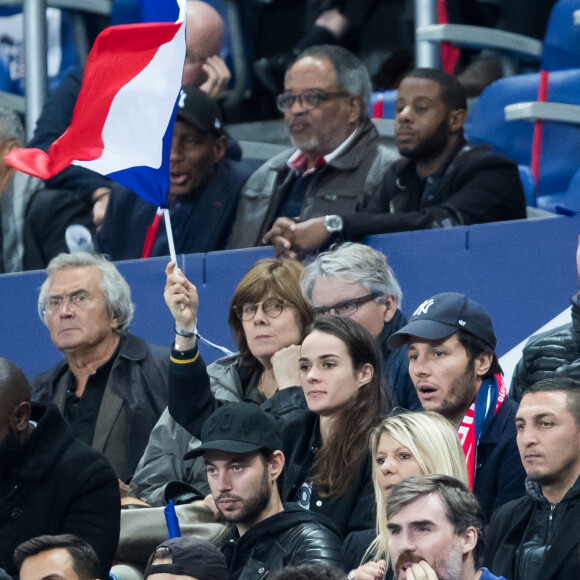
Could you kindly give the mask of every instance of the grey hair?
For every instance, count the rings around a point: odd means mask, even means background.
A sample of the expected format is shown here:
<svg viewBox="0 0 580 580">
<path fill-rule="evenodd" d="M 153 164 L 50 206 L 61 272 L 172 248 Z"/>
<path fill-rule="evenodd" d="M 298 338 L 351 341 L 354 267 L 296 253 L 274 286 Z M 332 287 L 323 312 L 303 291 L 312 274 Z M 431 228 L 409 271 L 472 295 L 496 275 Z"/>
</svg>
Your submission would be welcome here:
<svg viewBox="0 0 580 580">
<path fill-rule="evenodd" d="M 0 107 L 0 140 L 5 141 L 13 139 L 23 146 L 25 142 L 25 137 L 24 126 L 22 121 L 18 114 L 11 109 L 4 107 Z"/>
<path fill-rule="evenodd" d="M 330 277 L 337 278 L 346 283 L 358 283 L 370 293 L 376 293 L 380 295 L 378 301 L 387 296 L 392 295 L 396 298 L 399 309 L 402 301 L 402 291 L 393 271 L 384 254 L 368 246 L 357 243 L 344 243 L 335 249 L 320 254 L 304 270 L 301 276 L 301 286 L 303 294 L 312 306 L 312 294 L 314 285 L 318 277 Z"/>
<path fill-rule="evenodd" d="M 123 335 L 128 332 L 134 313 L 135 308 L 131 298 L 131 291 L 129 286 L 114 264 L 102 256 L 95 256 L 85 252 L 71 253 L 62 253 L 51 260 L 46 270 L 47 278 L 41 286 L 38 305 L 38 312 L 42 321 L 46 324 L 46 318 L 44 307 L 47 297 L 51 279 L 56 273 L 65 270 L 75 268 L 98 267 L 103 277 L 101 288 L 104 292 L 106 305 L 110 320 L 117 319 L 118 325 L 116 332 Z"/>
<path fill-rule="evenodd" d="M 297 57 L 290 65 L 287 70 L 289 70 L 293 64 L 304 57 L 327 58 L 333 65 L 335 72 L 335 79 L 337 87 L 344 90 L 354 96 L 359 96 L 361 100 L 361 108 L 359 118 L 360 123 L 369 117 L 370 99 L 372 88 L 370 76 L 366 67 L 352 52 L 342 47 L 335 45 L 317 45 L 308 48 L 301 52 Z"/>
<path fill-rule="evenodd" d="M 478 538 L 473 555 L 476 570 L 482 565 L 484 547 L 483 532 L 483 525 L 484 517 L 478 500 L 468 489 L 464 483 L 453 477 L 445 475 L 420 475 L 406 478 L 399 483 L 393 486 L 385 502 L 387 520 L 392 521 L 393 516 L 421 497 L 437 494 L 442 500 L 448 521 L 452 524 L 456 535 L 463 535 L 469 527 L 473 527 L 477 530 Z"/>
</svg>

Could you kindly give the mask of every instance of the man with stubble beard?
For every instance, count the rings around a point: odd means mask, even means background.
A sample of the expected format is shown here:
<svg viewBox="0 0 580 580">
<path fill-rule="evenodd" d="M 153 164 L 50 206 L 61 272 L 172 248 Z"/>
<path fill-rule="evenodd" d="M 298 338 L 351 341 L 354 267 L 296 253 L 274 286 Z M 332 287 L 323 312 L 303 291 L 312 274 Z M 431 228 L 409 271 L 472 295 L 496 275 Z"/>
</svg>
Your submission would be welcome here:
<svg viewBox="0 0 580 580">
<path fill-rule="evenodd" d="M 230 580 L 257 578 L 267 578 L 270 572 L 301 563 L 316 563 L 336 567 L 340 560 L 341 541 L 332 522 L 295 504 L 283 505 L 279 495 L 278 482 L 282 474 L 285 458 L 281 450 L 282 441 L 280 428 L 275 418 L 252 403 L 229 403 L 217 409 L 204 424 L 201 436 L 202 445 L 186 454 L 185 459 L 204 455 L 208 482 L 218 511 L 225 522 L 231 525 L 231 529 L 221 543 L 220 549 L 226 558 Z"/>
</svg>

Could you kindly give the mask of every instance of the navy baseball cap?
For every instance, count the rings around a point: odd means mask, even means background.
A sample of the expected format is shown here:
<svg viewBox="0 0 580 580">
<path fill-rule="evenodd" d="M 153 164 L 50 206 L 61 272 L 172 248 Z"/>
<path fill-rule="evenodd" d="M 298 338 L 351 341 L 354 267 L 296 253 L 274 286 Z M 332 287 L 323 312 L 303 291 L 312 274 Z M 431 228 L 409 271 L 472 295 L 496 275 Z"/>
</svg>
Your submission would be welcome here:
<svg viewBox="0 0 580 580">
<path fill-rule="evenodd" d="M 200 438 L 203 445 L 190 451 L 185 455 L 184 459 L 193 458 L 203 454 L 207 450 L 216 450 L 242 454 L 265 448 L 273 451 L 282 449 L 282 443 L 281 430 L 276 419 L 269 413 L 265 412 L 255 403 L 238 402 L 225 404 L 217 409 L 207 420 L 204 424 Z"/>
<path fill-rule="evenodd" d="M 480 304 L 459 293 L 446 292 L 434 296 L 425 301 L 418 307 L 410 318 L 407 324 L 389 338 L 387 343 L 389 348 L 394 349 L 407 343 L 409 336 L 415 336 L 429 340 L 436 340 L 448 337 L 460 330 L 470 333 L 481 340 L 494 351 L 497 341 L 491 320 Z"/>
</svg>

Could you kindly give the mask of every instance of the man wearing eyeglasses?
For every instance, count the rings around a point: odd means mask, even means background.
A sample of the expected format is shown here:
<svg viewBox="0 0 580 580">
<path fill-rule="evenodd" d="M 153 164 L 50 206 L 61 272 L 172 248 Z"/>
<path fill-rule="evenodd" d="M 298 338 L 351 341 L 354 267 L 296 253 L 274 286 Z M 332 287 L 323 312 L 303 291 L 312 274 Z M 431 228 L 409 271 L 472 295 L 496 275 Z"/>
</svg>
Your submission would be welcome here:
<svg viewBox="0 0 580 580">
<path fill-rule="evenodd" d="M 301 53 L 286 73 L 285 90 L 277 99 L 277 106 L 284 115 L 285 125 L 295 148 L 281 153 L 268 161 L 253 174 L 242 192 L 228 247 L 233 248 L 257 246 L 276 219 L 292 222 L 327 215 L 326 226 L 329 233 L 337 227 L 333 215 L 353 212 L 358 201 L 364 205 L 378 192 L 385 172 L 394 155 L 378 143 L 378 134 L 368 115 L 371 86 L 368 72 L 362 63 L 349 51 L 340 46 L 314 46 Z"/>
<path fill-rule="evenodd" d="M 355 209 L 335 216 L 318 217 L 313 215 L 306 221 L 302 215 L 296 222 L 279 217 L 263 241 L 274 244 L 277 256 L 302 257 L 335 239 L 358 241 L 369 235 L 464 225 L 526 218 L 526 201 L 516 165 L 484 146 L 473 147 L 465 140 L 463 128 L 467 112 L 466 98 L 462 87 L 454 76 L 435 69 L 421 68 L 410 72 L 400 84 L 395 105 L 396 146 L 403 158 L 389 165 L 378 195 L 358 198 Z M 329 220 L 336 225 L 331 230 L 327 227 Z"/>
<path fill-rule="evenodd" d="M 102 257 L 97 258 L 87 253 L 59 254 L 49 263 L 46 279 L 41 288 L 38 305 L 40 318 L 47 325 L 52 342 L 64 355 L 64 360 L 36 377 L 32 383 L 33 401 L 54 401 L 71 426 L 74 436 L 103 454 L 111 463 L 120 481 L 120 490 L 125 491 L 148 441 L 150 433 L 167 404 L 168 362 L 166 349 L 151 348 L 142 340 L 128 332 L 134 310 L 129 286 L 113 264 Z"/>
<path fill-rule="evenodd" d="M 301 277 L 302 294 L 313 308 L 314 315 L 330 313 L 351 318 L 366 328 L 376 340 L 382 356 L 382 370 L 385 392 L 393 405 L 409 410 L 421 410 L 421 404 L 408 372 L 408 362 L 406 348 L 390 349 L 387 344 L 389 337 L 405 325 L 407 320 L 399 308 L 402 298 L 402 293 L 397 279 L 384 254 L 367 246 L 356 243 L 346 243 L 331 251 L 322 253 L 306 267 Z"/>
</svg>

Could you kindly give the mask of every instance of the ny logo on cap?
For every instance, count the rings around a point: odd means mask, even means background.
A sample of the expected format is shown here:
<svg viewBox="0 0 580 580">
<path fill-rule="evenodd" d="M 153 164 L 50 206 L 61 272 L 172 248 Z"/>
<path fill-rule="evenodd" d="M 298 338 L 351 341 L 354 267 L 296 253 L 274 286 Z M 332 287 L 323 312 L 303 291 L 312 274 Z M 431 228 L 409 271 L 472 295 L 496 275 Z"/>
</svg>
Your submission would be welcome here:
<svg viewBox="0 0 580 580">
<path fill-rule="evenodd" d="M 422 314 L 427 314 L 429 308 L 434 304 L 434 300 L 432 299 L 425 300 L 416 310 L 412 315 L 415 316 Z"/>
<path fill-rule="evenodd" d="M 185 105 L 186 94 L 182 89 L 180 92 L 178 107 L 182 109 Z"/>
</svg>

